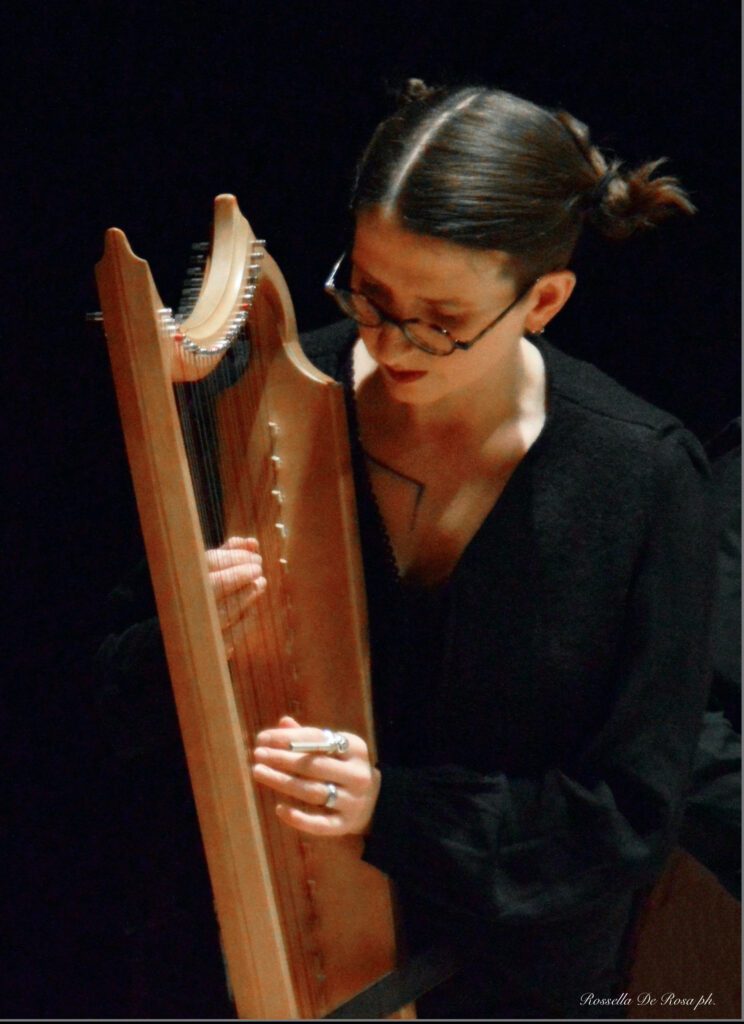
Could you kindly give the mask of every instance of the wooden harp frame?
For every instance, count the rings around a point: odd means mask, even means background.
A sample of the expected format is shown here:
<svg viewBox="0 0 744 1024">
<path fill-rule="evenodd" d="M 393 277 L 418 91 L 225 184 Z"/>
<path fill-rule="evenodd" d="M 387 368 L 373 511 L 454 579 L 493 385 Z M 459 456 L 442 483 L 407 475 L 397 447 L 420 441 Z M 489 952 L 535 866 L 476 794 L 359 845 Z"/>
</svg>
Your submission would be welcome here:
<svg viewBox="0 0 744 1024">
<path fill-rule="evenodd" d="M 217 398 L 217 418 L 223 423 L 245 404 L 247 386 L 259 400 L 246 434 L 219 456 L 225 534 L 258 537 L 269 587 L 261 602 L 278 627 L 273 641 L 260 645 L 250 666 L 228 663 L 208 574 L 202 533 L 174 396 L 173 381 L 197 378 L 214 367 L 222 355 L 189 354 L 183 338 L 206 351 L 219 345 L 251 287 L 260 248 L 233 195 L 215 199 L 212 248 L 198 302 L 179 328 L 157 292 L 148 264 L 134 255 L 122 231 L 110 228 L 96 275 L 119 408 L 171 678 L 208 865 L 230 983 L 239 1017 L 256 1019 L 321 1018 L 395 967 L 394 919 L 388 880 L 361 859 L 361 838 L 317 839 L 280 825 L 273 812 L 273 799 L 253 783 L 249 762 L 254 732 L 289 712 L 305 723 L 360 733 L 374 750 L 365 627 L 366 616 L 342 386 L 315 369 L 301 352 L 288 288 L 275 262 L 265 253 L 246 319 L 251 349 L 249 371 Z M 257 503 L 251 499 L 260 490 L 274 497 Z M 395 1016 L 414 1016 L 404 1008 Z"/>
</svg>

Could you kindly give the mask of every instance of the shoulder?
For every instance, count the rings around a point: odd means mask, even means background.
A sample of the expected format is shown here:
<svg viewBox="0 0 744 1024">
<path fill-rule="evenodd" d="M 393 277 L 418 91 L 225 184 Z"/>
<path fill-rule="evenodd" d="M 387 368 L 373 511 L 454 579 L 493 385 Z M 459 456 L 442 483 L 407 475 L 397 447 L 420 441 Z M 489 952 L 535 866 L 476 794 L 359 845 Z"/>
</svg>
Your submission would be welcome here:
<svg viewBox="0 0 744 1024">
<path fill-rule="evenodd" d="M 546 364 L 552 395 L 573 405 L 590 419 L 597 421 L 604 419 L 617 423 L 621 430 L 623 425 L 656 430 L 680 424 L 673 415 L 658 408 L 631 392 L 592 364 L 569 355 L 552 345 L 544 342 L 541 347 Z"/>
<path fill-rule="evenodd" d="M 700 441 L 674 415 L 651 404 L 628 390 L 592 364 L 571 356 L 544 342 L 541 347 L 546 364 L 553 414 L 559 425 L 559 433 L 570 432 L 576 445 L 592 447 L 595 457 L 601 456 L 613 462 L 632 463 L 638 471 L 645 464 L 692 465 L 704 475 L 708 474 L 707 460 Z"/>
<path fill-rule="evenodd" d="M 305 354 L 312 363 L 325 373 L 337 380 L 341 378 L 346 358 L 358 335 L 358 329 L 353 321 L 346 319 L 318 329 L 300 334 L 299 341 Z"/>
</svg>

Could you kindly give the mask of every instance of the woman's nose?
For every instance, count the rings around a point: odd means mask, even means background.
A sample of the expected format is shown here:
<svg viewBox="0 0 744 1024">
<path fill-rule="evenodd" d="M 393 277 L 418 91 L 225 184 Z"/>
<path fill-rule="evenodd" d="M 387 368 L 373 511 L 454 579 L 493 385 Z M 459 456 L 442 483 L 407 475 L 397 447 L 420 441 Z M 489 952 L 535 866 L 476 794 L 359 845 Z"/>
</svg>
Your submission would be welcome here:
<svg viewBox="0 0 744 1024">
<path fill-rule="evenodd" d="M 383 362 L 398 353 L 404 352 L 410 345 L 408 341 L 400 328 L 392 323 L 385 321 L 378 328 L 374 329 L 374 352 L 379 361 Z"/>
</svg>

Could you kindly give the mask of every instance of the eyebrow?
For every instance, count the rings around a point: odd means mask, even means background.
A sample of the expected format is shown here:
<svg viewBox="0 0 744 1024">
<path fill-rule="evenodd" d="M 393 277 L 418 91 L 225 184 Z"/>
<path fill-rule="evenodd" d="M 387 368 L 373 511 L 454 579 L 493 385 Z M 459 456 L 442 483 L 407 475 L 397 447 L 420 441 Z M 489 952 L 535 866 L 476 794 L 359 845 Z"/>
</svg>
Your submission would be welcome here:
<svg viewBox="0 0 744 1024">
<path fill-rule="evenodd" d="M 433 311 L 441 310 L 443 315 L 461 314 L 470 312 L 470 308 L 462 305 L 461 301 L 458 297 L 438 299 L 432 299 L 422 296 L 416 296 L 417 300 Z M 352 261 L 350 261 L 350 269 L 355 270 L 359 276 L 363 285 L 373 292 L 387 296 L 391 294 L 390 288 L 375 279 Z"/>
</svg>

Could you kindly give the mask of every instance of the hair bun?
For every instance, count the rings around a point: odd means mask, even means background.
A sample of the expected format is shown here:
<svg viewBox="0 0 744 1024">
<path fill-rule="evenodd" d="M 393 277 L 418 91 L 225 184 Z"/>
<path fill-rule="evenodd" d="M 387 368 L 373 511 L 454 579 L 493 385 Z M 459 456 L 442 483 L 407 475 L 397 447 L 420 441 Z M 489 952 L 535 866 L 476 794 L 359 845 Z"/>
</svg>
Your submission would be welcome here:
<svg viewBox="0 0 744 1024">
<path fill-rule="evenodd" d="M 594 209 L 601 206 L 605 201 L 610 193 L 611 187 L 618 178 L 618 162 L 613 162 L 601 173 L 586 194 L 586 209 Z"/>
<path fill-rule="evenodd" d="M 671 176 L 652 177 L 664 159 L 648 162 L 632 172 L 625 170 L 619 160 L 612 158 L 608 160 L 602 151 L 592 144 L 588 127 L 565 111 L 555 111 L 554 115 L 567 131 L 586 163 L 590 178 L 582 187 L 580 201 L 590 223 L 602 234 L 610 238 L 621 239 L 629 237 L 638 231 L 654 226 L 676 211 L 695 213 L 695 208 L 677 179 Z"/>
<path fill-rule="evenodd" d="M 620 172 L 618 163 L 611 164 L 607 171 L 598 178 L 591 192 L 593 200 L 588 212 L 589 218 L 595 228 L 608 237 L 620 239 L 628 237 L 643 229 L 655 226 L 675 211 L 681 211 L 689 214 L 697 211 L 676 178 L 671 176 L 653 177 L 654 173 L 665 159 L 648 162 L 632 172 Z"/>
<path fill-rule="evenodd" d="M 406 82 L 401 95 L 402 100 L 406 102 L 421 102 L 427 100 L 441 92 L 442 90 L 438 88 L 427 86 L 425 82 L 419 78 L 410 78 Z"/>
</svg>

